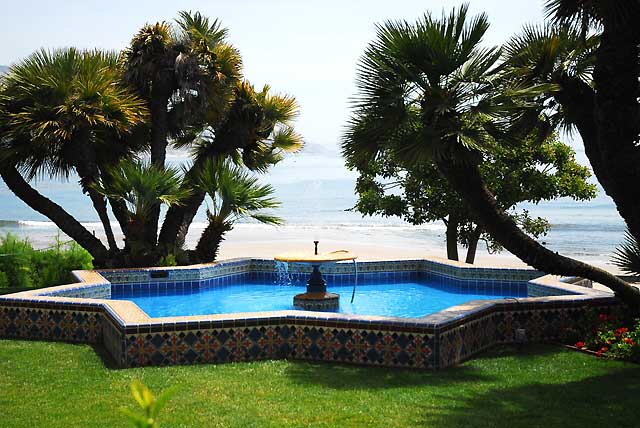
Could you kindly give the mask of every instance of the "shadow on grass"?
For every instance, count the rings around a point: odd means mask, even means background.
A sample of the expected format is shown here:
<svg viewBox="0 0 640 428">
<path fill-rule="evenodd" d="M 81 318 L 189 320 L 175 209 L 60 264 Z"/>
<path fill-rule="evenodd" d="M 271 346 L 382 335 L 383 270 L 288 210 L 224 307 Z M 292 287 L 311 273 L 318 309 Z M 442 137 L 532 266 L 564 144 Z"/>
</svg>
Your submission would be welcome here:
<svg viewBox="0 0 640 428">
<path fill-rule="evenodd" d="M 562 344 L 550 344 L 546 343 L 542 344 L 538 343 L 531 343 L 533 344 L 513 345 L 496 345 L 472 357 L 471 361 L 475 359 L 480 359 L 487 360 L 498 359 L 506 357 L 515 357 L 526 360 L 533 359 L 538 357 L 551 356 L 563 352 L 574 352 L 567 350 Z"/>
<path fill-rule="evenodd" d="M 339 364 L 299 362 L 288 367 L 286 372 L 296 383 L 320 385 L 335 389 L 379 389 L 412 386 L 432 386 L 449 385 L 457 383 L 480 382 L 490 382 L 497 379 L 494 375 L 485 370 L 466 364 L 437 371 L 428 370 L 388 368 Z M 507 357 L 517 357 L 522 364 L 526 364 L 530 360 L 567 351 L 559 346 L 544 346 L 534 345 L 520 348 L 516 346 L 501 346 L 493 348 L 475 357 L 485 360 L 497 359 Z"/>
<path fill-rule="evenodd" d="M 445 372 L 441 372 L 410 369 L 399 369 L 337 364 L 300 362 L 287 367 L 286 374 L 295 382 L 302 385 L 317 385 L 340 390 L 363 389 L 381 389 L 412 386 L 434 386 L 447 384 L 482 381 L 491 381 L 492 377 L 484 374 L 478 369 L 462 366 L 449 369 Z"/>
<path fill-rule="evenodd" d="M 17 342 L 51 343 L 52 344 L 63 344 L 66 346 L 79 347 L 90 347 L 96 354 L 107 369 L 121 369 L 116 363 L 115 359 L 111 356 L 105 346 L 102 344 L 80 343 L 76 342 L 68 342 L 52 340 L 21 338 L 0 338 L 4 341 Z"/>
<path fill-rule="evenodd" d="M 118 366 L 116 361 L 111 355 L 103 344 L 92 344 L 90 345 L 101 360 L 106 368 L 112 370 L 121 370 L 122 368 Z"/>
<path fill-rule="evenodd" d="M 430 427 L 435 426 L 460 427 L 508 427 L 512 428 L 527 427 L 584 427 L 589 426 L 640 427 L 640 407 L 637 403 L 640 392 L 640 366 L 632 363 L 611 369 L 609 373 L 592 376 L 579 380 L 555 384 L 552 378 L 517 386 L 492 388 L 487 392 L 455 395 L 437 394 L 433 406 L 423 405 L 421 411 L 422 415 L 420 426 Z"/>
</svg>

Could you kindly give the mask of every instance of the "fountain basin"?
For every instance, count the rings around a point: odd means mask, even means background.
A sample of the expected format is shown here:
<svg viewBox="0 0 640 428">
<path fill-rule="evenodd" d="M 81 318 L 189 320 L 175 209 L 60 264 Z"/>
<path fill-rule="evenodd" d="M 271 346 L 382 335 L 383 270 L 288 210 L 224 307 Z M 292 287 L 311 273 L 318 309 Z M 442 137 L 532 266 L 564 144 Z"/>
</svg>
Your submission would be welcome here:
<svg viewBox="0 0 640 428">
<path fill-rule="evenodd" d="M 318 265 L 343 261 L 353 260 L 357 259 L 357 255 L 347 250 L 338 250 L 326 253 L 317 254 L 302 252 L 298 252 L 284 253 L 273 258 L 278 261 L 302 264 L 313 265 Z"/>
<path fill-rule="evenodd" d="M 326 284 L 320 271 L 320 266 L 327 264 L 332 264 L 340 261 L 355 260 L 358 256 L 346 250 L 338 250 L 321 254 L 317 254 L 317 241 L 314 241 L 316 245 L 315 249 L 315 253 L 296 252 L 279 255 L 274 258 L 277 261 L 308 265 L 312 266 L 313 270 L 307 282 L 307 292 L 295 295 L 293 301 L 294 307 L 302 309 L 314 311 L 319 310 L 330 310 L 339 308 L 339 295 L 335 293 L 327 293 Z"/>
<path fill-rule="evenodd" d="M 321 311 L 337 309 L 339 306 L 339 294 L 326 292 L 308 292 L 295 295 L 293 301 L 294 307 L 312 311 Z"/>
</svg>

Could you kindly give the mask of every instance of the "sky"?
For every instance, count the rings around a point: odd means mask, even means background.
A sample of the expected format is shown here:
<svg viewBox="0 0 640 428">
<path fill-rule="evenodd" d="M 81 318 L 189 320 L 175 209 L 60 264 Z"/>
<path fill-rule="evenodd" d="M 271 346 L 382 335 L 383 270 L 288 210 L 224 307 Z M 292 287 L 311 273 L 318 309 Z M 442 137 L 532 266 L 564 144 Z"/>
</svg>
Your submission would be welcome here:
<svg viewBox="0 0 640 428">
<path fill-rule="evenodd" d="M 388 19 L 415 20 L 427 11 L 436 14 L 460 5 L 459 1 L 435 0 L 367 0 L 318 1 L 306 0 L 238 0 L 234 1 L 118 0 L 24 0 L 16 1 L 0 0 L 3 4 L 0 19 L 0 65 L 10 65 L 42 47 L 53 48 L 72 46 L 87 48 L 122 49 L 145 23 L 174 20 L 180 10 L 198 11 L 211 18 L 218 18 L 229 30 L 229 41 L 241 51 L 245 77 L 259 88 L 267 82 L 276 92 L 294 95 L 302 108 L 296 127 L 310 145 L 321 145 L 329 149 L 336 149 L 349 112 L 349 98 L 355 94 L 354 77 L 358 59 L 375 34 L 375 24 Z M 484 41 L 488 45 L 500 44 L 519 31 L 524 24 L 543 22 L 543 2 L 535 0 L 474 0 L 469 3 L 472 14 L 486 12 L 492 25 Z"/>
</svg>

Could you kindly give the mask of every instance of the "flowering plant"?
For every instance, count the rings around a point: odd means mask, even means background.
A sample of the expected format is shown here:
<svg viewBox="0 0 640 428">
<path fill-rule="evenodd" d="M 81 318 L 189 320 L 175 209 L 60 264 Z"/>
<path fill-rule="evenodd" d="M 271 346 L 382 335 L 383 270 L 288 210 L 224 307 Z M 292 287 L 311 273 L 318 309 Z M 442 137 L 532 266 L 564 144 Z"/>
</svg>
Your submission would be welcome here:
<svg viewBox="0 0 640 428">
<path fill-rule="evenodd" d="M 608 314 L 600 313 L 594 323 L 593 331 L 582 341 L 576 342 L 574 346 L 581 349 L 594 351 L 597 356 L 622 359 L 640 362 L 640 319 L 632 320 L 627 320 L 614 314 Z M 632 329 L 624 325 L 633 325 Z"/>
</svg>

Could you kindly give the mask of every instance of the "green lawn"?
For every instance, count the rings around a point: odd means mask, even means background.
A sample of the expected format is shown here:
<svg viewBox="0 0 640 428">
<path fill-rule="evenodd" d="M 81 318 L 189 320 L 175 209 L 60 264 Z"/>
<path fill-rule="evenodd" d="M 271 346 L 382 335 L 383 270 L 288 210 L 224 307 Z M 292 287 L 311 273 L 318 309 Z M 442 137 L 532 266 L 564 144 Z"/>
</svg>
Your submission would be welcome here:
<svg viewBox="0 0 640 428">
<path fill-rule="evenodd" d="M 131 380 L 138 379 L 157 392 L 177 383 L 183 386 L 161 414 L 162 427 L 214 427 L 354 426 L 407 427 L 423 426 L 448 427 L 542 427 L 595 426 L 636 427 L 640 425 L 640 366 L 619 362 L 599 360 L 590 356 L 550 346 L 531 347 L 519 352 L 512 347 L 496 349 L 458 367 L 436 372 L 427 372 L 282 361 L 119 370 L 111 368 L 91 346 L 54 343 L 0 340 L 0 427 L 110 427 L 127 426 L 124 417 L 116 410 L 124 406 L 134 407 L 128 388 Z"/>
</svg>

